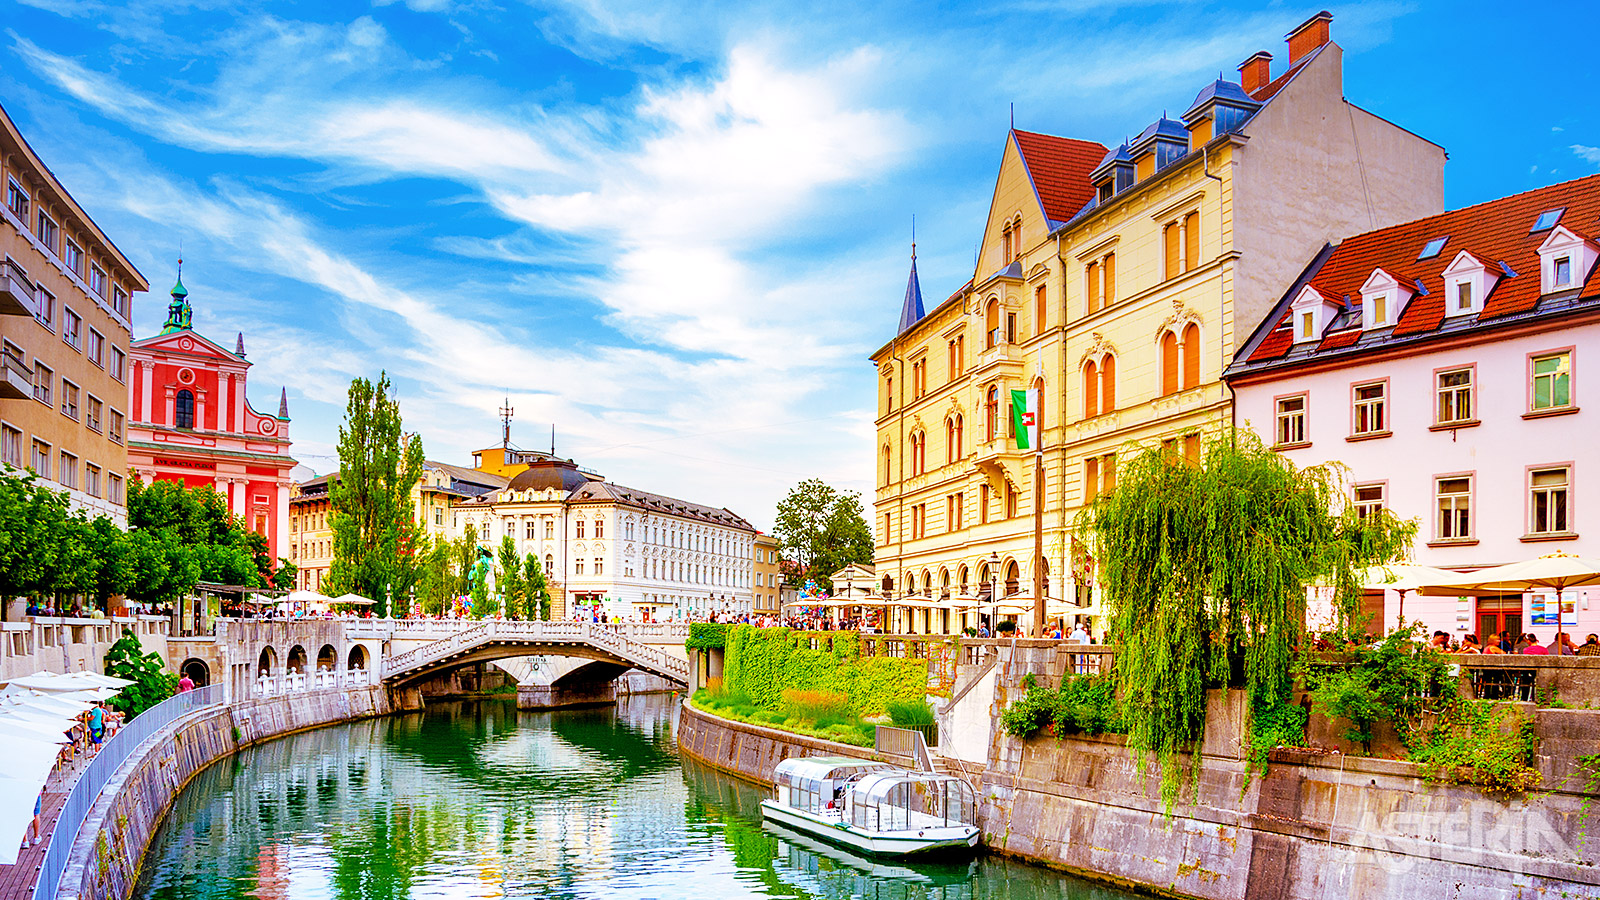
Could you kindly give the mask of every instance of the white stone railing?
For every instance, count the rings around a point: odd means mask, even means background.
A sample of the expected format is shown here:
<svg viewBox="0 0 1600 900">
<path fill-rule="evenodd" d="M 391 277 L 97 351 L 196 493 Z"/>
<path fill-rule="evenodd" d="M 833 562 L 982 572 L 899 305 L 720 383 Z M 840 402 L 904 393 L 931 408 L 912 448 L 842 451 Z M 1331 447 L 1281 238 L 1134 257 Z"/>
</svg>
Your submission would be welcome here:
<svg viewBox="0 0 1600 900">
<path fill-rule="evenodd" d="M 598 624 L 572 620 L 528 621 L 504 620 L 410 619 L 393 620 L 377 619 L 362 619 L 347 622 L 347 635 L 353 639 L 418 639 L 427 638 L 442 639 L 458 633 L 471 630 L 486 622 L 508 627 L 528 626 L 552 629 L 558 626 L 589 626 L 611 630 L 631 639 L 655 643 L 678 643 L 688 639 L 689 623 L 674 622 L 654 623 L 630 622 Z"/>
<path fill-rule="evenodd" d="M 359 668 L 346 669 L 324 669 L 312 672 L 286 672 L 273 675 L 259 675 L 255 683 L 255 696 L 260 699 L 290 694 L 330 690 L 341 690 L 368 687 L 374 683 L 373 672 Z"/>
</svg>

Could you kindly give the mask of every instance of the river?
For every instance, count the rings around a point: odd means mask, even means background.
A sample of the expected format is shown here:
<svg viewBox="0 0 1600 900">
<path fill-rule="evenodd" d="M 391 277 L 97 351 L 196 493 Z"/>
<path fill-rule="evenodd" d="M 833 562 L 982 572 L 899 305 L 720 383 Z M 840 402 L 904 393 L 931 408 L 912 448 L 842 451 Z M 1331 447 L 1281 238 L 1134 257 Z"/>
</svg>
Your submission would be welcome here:
<svg viewBox="0 0 1600 900">
<path fill-rule="evenodd" d="M 869 861 L 797 836 L 765 832 L 760 816 L 761 789 L 679 757 L 674 736 L 676 709 L 671 696 L 629 698 L 614 709 L 520 713 L 509 700 L 438 703 L 426 712 L 321 728 L 258 745 L 203 771 L 180 794 L 149 849 L 134 897 L 144 900 L 322 900 L 402 900 L 406 898 L 775 898 L 880 898 L 884 900 L 957 900 L 961 898 L 1128 900 L 1136 895 L 1095 885 L 1052 871 L 988 857 L 960 863 L 914 864 Z"/>
</svg>

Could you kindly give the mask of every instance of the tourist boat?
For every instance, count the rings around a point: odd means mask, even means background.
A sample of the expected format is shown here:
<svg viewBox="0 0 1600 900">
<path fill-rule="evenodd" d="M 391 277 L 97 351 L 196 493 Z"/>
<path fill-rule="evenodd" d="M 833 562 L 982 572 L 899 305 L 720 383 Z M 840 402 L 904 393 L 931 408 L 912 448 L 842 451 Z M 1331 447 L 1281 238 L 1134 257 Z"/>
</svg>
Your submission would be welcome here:
<svg viewBox="0 0 1600 900">
<path fill-rule="evenodd" d="M 975 797 L 971 788 L 959 778 L 931 773 L 912 772 L 885 764 L 844 757 L 798 757 L 781 761 L 774 770 L 774 795 L 761 803 L 765 820 L 871 855 L 901 857 L 971 850 L 978 840 Z"/>
</svg>

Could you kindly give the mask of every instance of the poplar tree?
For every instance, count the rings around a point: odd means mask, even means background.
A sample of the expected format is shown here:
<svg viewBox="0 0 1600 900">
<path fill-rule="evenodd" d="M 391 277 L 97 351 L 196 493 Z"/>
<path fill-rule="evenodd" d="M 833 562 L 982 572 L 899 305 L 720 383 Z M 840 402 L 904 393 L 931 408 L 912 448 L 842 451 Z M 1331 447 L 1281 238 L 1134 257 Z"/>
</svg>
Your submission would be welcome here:
<svg viewBox="0 0 1600 900">
<path fill-rule="evenodd" d="M 497 583 L 501 595 L 505 614 L 511 619 L 521 619 L 525 617 L 525 588 L 522 576 L 522 557 L 516 548 L 514 539 L 510 533 L 503 536 L 499 551 L 499 562 L 500 570 Z"/>
<path fill-rule="evenodd" d="M 536 553 L 530 551 L 524 559 L 522 580 L 524 592 L 527 599 L 529 619 L 549 620 L 551 611 L 551 600 L 545 575 Z"/>
<path fill-rule="evenodd" d="M 329 486 L 334 555 L 327 580 L 329 593 L 352 592 L 375 601 L 374 613 L 386 617 L 394 604 L 408 597 L 420 571 L 416 553 L 422 531 L 412 508 L 412 491 L 422 476 L 423 452 L 419 436 L 404 434 L 399 407 L 385 372 L 375 384 L 359 377 L 349 387 L 346 419 L 340 430 L 338 448 L 340 477 Z"/>
</svg>

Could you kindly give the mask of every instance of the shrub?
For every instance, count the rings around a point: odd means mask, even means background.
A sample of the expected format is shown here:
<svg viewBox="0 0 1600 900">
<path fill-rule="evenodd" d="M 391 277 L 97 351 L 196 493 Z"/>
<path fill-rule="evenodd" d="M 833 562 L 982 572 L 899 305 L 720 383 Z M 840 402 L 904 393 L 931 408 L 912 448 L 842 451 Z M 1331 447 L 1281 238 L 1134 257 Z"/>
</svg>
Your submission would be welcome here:
<svg viewBox="0 0 1600 900">
<path fill-rule="evenodd" d="M 920 700 L 927 694 L 927 660 L 884 657 L 861 658 L 859 637 L 849 632 L 798 633 L 786 628 L 761 629 L 739 624 L 728 629 L 724 671 L 726 686 L 747 693 L 764 708 L 780 708 L 783 690 L 823 690 L 847 695 L 852 713 L 872 717 L 883 713 L 888 700 Z M 814 640 L 819 644 L 815 649 L 808 645 Z"/>
<path fill-rule="evenodd" d="M 1107 732 L 1122 733 L 1125 728 L 1115 695 L 1115 682 L 1111 677 L 1100 675 L 1068 676 L 1057 691 L 1039 687 L 1029 678 L 1024 679 L 1025 693 L 1001 713 L 1001 727 L 1014 737 L 1024 738 L 1032 736 L 1046 725 L 1053 725 L 1059 738 L 1078 732 L 1093 735 Z"/>
<path fill-rule="evenodd" d="M 892 700 L 886 703 L 886 710 L 893 726 L 907 728 L 934 725 L 936 721 L 933 709 L 926 701 L 914 701 Z"/>
<path fill-rule="evenodd" d="M 1458 698 L 1457 687 L 1449 675 L 1449 658 L 1442 653 L 1417 644 L 1414 628 L 1395 630 L 1373 648 L 1359 648 L 1352 652 L 1353 662 L 1346 667 L 1326 667 L 1307 671 L 1308 681 L 1315 683 L 1309 694 L 1318 712 L 1331 719 L 1344 718 L 1352 724 L 1345 732 L 1347 739 L 1361 744 L 1370 755 L 1374 724 L 1388 722 L 1409 746 L 1413 724 L 1431 705 L 1452 706 Z"/>
<path fill-rule="evenodd" d="M 720 649 L 726 647 L 726 637 L 729 625 L 725 623 L 691 623 L 690 627 L 689 636 L 685 643 L 685 647 L 690 650 Z"/>
<path fill-rule="evenodd" d="M 843 693 L 821 690 L 783 690 L 781 709 L 790 719 L 822 725 L 846 724 L 856 721 L 850 710 L 850 698 Z"/>
<path fill-rule="evenodd" d="M 1410 757 L 1433 780 L 1477 784 L 1504 791 L 1522 793 L 1538 785 L 1543 777 L 1533 766 L 1538 745 L 1533 722 L 1510 704 L 1484 700 L 1468 700 L 1453 704 L 1439 715 L 1424 740 L 1412 749 Z"/>
<path fill-rule="evenodd" d="M 1009 634 L 1017 631 L 1017 623 L 1012 620 L 1003 620 L 996 623 L 994 630 L 996 634 Z"/>
</svg>

